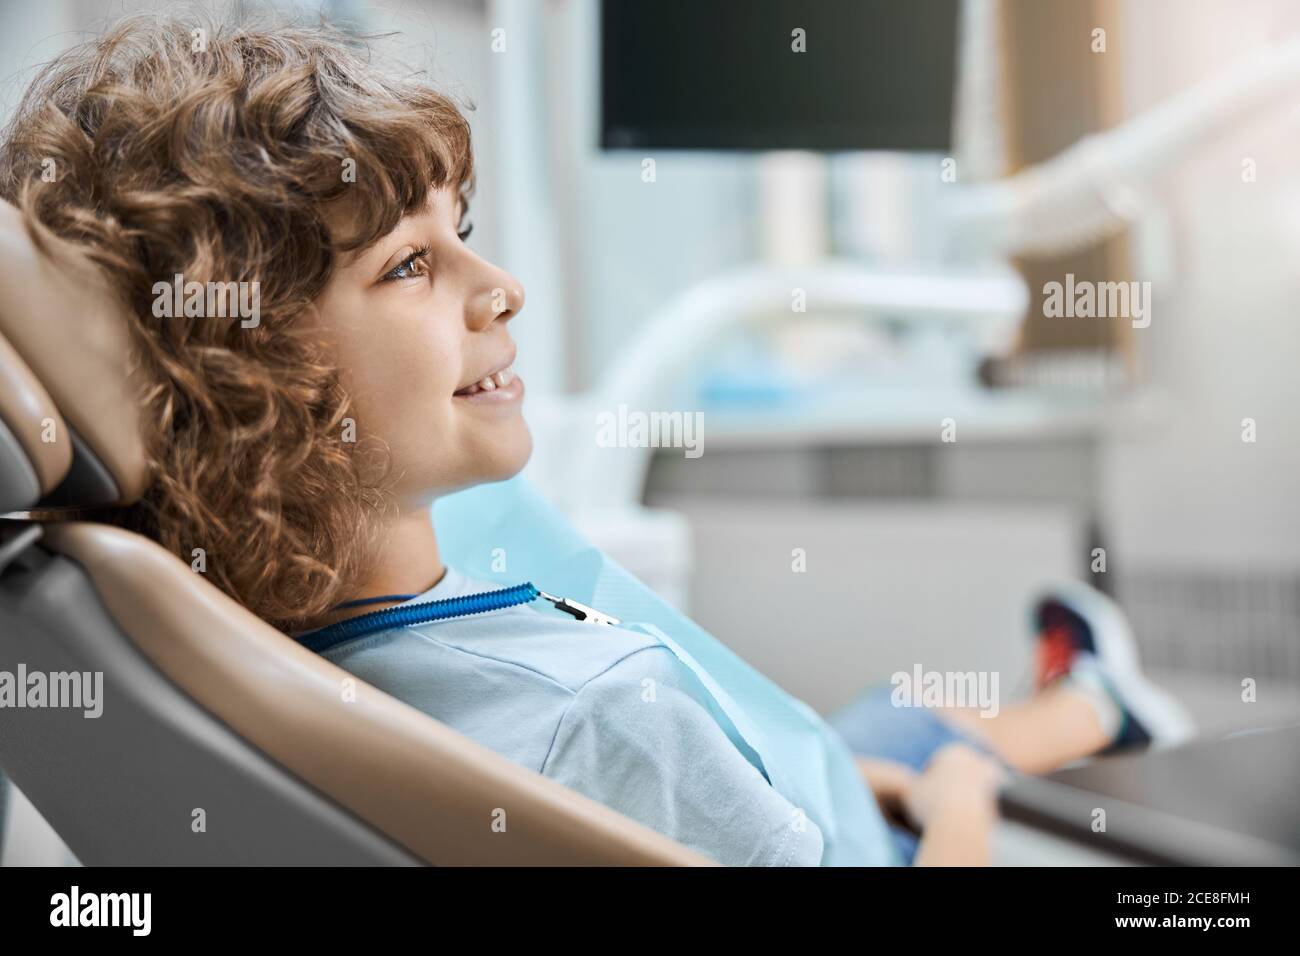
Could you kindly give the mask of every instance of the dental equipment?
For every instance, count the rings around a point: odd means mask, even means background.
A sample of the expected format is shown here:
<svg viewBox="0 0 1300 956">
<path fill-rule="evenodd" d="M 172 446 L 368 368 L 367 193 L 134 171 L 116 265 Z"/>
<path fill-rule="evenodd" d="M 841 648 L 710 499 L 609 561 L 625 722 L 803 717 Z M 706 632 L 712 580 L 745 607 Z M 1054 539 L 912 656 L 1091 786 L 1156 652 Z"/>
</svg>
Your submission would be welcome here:
<svg viewBox="0 0 1300 956">
<path fill-rule="evenodd" d="M 1026 254 L 1049 255 L 1065 253 L 1110 238 L 1154 209 L 1147 192 L 1169 173 L 1169 166 L 1271 106 L 1290 104 L 1300 80 L 1300 37 L 1293 37 L 1269 50 L 1250 58 L 1187 89 L 1113 129 L 1087 136 L 1050 159 L 993 182 L 963 187 L 954 194 L 951 223 L 959 242 L 979 248 L 992 248 L 1006 255 Z"/>
</svg>

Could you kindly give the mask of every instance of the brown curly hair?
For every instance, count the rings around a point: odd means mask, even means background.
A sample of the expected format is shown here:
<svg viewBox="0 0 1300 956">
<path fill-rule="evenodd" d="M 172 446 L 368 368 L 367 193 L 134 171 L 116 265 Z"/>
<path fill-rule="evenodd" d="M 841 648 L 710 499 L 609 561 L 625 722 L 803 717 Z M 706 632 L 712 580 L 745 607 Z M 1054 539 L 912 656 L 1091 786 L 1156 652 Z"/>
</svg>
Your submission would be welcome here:
<svg viewBox="0 0 1300 956">
<path fill-rule="evenodd" d="M 206 549 L 208 579 L 262 618 L 287 630 L 314 622 L 364 578 L 388 507 L 382 449 L 343 439 L 350 403 L 324 347 L 295 322 L 322 291 L 340 254 L 364 247 L 389 232 L 437 187 L 471 191 L 473 179 L 469 126 L 453 101 L 412 78 L 396 78 L 374 65 L 363 43 L 328 26 L 225 27 L 174 18 L 136 17 L 48 63 L 27 91 L 0 145 L 0 194 L 23 210 L 37 237 L 44 228 L 74 243 L 109 279 L 129 319 L 145 413 L 150 484 L 142 501 L 108 515 L 189 560 L 194 547 Z M 179 273 L 189 282 L 258 282 L 261 324 L 249 329 L 228 318 L 160 318 L 153 315 L 154 285 Z M 340 209 L 349 232 L 330 234 Z M 53 159 L 53 182 L 41 175 Z"/>
</svg>

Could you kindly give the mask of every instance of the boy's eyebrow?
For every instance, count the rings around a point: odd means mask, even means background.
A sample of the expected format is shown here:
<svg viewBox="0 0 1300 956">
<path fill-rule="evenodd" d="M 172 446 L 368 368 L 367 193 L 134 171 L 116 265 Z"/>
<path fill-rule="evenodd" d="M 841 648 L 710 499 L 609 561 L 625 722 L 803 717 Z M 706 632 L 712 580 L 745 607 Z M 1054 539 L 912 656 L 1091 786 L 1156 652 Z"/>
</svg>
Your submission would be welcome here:
<svg viewBox="0 0 1300 956">
<path fill-rule="evenodd" d="M 369 252 L 373 251 L 383 240 L 381 239 L 367 246 L 348 250 L 341 250 L 336 253 L 336 270 L 341 271 L 348 271 L 358 267 Z"/>
<path fill-rule="evenodd" d="M 411 241 L 406 235 L 411 229 L 411 223 L 417 216 L 409 215 L 403 217 L 391 231 L 360 247 L 339 252 L 337 261 L 339 269 L 350 269 L 362 265 L 372 257 L 377 257 L 384 247 L 395 241 Z M 385 259 L 391 256 L 390 252 Z"/>
<path fill-rule="evenodd" d="M 335 269 L 339 272 L 369 271 L 368 262 L 372 256 L 376 257 L 393 234 L 391 233 L 363 247 L 337 252 Z M 392 255 L 385 255 L 384 262 Z"/>
<path fill-rule="evenodd" d="M 402 218 L 392 231 L 368 244 L 358 248 L 339 253 L 337 269 L 346 270 L 359 267 L 390 240 L 396 240 L 408 243 L 415 241 L 413 237 L 404 236 L 404 231 L 414 228 L 412 224 L 419 220 L 432 217 L 436 214 L 430 208 L 409 213 Z M 462 192 L 458 192 L 456 199 L 456 210 L 455 229 L 459 227 L 469 208 L 469 198 Z M 341 211 L 336 214 L 340 219 L 346 214 Z"/>
</svg>

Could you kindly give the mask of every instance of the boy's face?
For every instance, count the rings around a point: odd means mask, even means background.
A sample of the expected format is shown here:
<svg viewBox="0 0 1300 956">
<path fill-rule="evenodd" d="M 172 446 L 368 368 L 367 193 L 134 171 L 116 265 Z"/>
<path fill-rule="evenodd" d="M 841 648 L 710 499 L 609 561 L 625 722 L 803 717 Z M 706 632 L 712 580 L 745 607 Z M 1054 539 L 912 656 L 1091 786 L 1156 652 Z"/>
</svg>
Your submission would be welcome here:
<svg viewBox="0 0 1300 956">
<path fill-rule="evenodd" d="M 517 279 L 475 255 L 461 242 L 459 196 L 446 188 L 433 193 L 427 208 L 404 219 L 391 234 L 339 264 L 317 303 L 323 330 L 333 347 L 355 410 L 357 439 L 381 438 L 390 449 L 394 487 L 401 505 L 421 507 L 440 494 L 482 482 L 504 479 L 520 471 L 531 453 L 531 437 L 521 413 L 524 383 L 510 371 L 517 350 L 506 325 L 523 306 L 524 292 Z M 472 386 L 490 376 L 494 387 Z"/>
</svg>

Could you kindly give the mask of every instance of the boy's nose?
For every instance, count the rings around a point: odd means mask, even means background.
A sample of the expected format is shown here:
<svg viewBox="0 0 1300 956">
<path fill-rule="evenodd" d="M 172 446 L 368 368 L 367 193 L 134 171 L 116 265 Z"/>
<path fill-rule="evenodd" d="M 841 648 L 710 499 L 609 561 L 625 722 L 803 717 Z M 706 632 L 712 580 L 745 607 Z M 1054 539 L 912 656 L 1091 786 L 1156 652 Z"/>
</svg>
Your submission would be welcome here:
<svg viewBox="0 0 1300 956">
<path fill-rule="evenodd" d="M 485 269 L 467 306 L 467 319 L 474 328 L 485 327 L 494 321 L 511 319 L 523 308 L 525 298 L 523 286 L 514 276 L 498 268 L 485 264 Z"/>
</svg>

